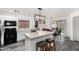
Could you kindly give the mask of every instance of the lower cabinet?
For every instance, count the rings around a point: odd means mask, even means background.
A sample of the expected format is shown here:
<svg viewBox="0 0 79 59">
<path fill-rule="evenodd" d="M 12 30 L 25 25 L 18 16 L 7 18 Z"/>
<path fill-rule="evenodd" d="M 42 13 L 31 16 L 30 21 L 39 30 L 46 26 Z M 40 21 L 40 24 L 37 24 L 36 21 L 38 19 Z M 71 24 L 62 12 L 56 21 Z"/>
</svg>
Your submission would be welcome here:
<svg viewBox="0 0 79 59">
<path fill-rule="evenodd" d="M 20 41 L 25 39 L 25 37 L 23 33 L 24 32 L 17 32 L 17 41 Z"/>
</svg>

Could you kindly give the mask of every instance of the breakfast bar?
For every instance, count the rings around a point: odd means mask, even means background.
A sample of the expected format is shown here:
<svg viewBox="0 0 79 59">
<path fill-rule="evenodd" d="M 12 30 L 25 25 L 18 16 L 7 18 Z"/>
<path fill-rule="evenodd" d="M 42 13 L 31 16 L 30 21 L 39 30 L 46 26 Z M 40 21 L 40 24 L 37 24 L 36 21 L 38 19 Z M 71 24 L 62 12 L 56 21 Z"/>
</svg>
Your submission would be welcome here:
<svg viewBox="0 0 79 59">
<path fill-rule="evenodd" d="M 37 32 L 24 33 L 25 37 L 26 35 L 25 42 L 25 50 L 28 51 L 36 51 L 36 43 L 38 42 L 46 39 L 49 38 L 53 39 L 53 34 L 52 36 L 53 32 L 45 31 L 35 31 Z"/>
</svg>

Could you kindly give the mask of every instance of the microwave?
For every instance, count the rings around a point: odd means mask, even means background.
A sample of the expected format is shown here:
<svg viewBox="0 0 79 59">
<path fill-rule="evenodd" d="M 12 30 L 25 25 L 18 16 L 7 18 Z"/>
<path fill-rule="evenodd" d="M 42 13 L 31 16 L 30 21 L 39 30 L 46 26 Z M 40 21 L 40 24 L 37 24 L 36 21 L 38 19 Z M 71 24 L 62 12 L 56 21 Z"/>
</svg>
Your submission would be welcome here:
<svg viewBox="0 0 79 59">
<path fill-rule="evenodd" d="M 4 21 L 4 26 L 17 26 L 17 25 L 16 21 Z"/>
</svg>

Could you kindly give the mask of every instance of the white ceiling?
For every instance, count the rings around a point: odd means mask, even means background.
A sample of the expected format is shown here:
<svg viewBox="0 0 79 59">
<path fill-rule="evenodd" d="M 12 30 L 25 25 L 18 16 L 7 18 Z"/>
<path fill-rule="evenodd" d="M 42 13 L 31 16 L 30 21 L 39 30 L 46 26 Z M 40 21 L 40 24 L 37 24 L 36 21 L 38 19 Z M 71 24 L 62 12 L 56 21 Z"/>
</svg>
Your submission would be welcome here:
<svg viewBox="0 0 79 59">
<path fill-rule="evenodd" d="M 43 15 L 47 16 L 48 17 L 52 16 L 53 17 L 63 17 L 67 16 L 72 13 L 75 12 L 79 11 L 79 8 L 43 8 Z M 38 13 L 38 9 L 36 8 L 0 8 L 0 14 L 7 14 L 5 13 L 10 14 L 19 14 L 24 15 L 27 16 L 25 15 L 33 17 L 35 13 L 36 15 Z M 17 13 L 14 13 L 13 10 L 18 10 Z"/>
</svg>

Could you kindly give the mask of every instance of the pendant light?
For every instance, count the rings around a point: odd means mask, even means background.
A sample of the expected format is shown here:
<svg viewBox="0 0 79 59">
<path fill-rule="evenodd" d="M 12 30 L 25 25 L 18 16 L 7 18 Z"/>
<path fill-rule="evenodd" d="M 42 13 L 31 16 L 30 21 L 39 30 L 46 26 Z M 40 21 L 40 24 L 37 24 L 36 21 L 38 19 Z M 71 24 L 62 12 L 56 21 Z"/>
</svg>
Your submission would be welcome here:
<svg viewBox="0 0 79 59">
<path fill-rule="evenodd" d="M 38 10 L 39 14 L 38 12 L 39 18 L 39 22 L 43 21 L 42 20 L 42 8 L 38 8 Z"/>
</svg>

